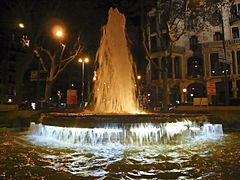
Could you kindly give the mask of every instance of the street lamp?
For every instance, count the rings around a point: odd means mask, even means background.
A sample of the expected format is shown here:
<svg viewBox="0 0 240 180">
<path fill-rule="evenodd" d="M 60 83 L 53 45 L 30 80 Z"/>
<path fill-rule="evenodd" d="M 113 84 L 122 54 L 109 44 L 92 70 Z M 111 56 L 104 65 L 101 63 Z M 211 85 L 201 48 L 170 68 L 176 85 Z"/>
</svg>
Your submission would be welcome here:
<svg viewBox="0 0 240 180">
<path fill-rule="evenodd" d="M 82 103 L 84 103 L 84 64 L 89 62 L 89 58 L 87 57 L 83 58 L 85 59 L 79 58 L 78 61 L 80 63 L 82 63 L 82 90 L 81 95 L 82 99 Z"/>
<path fill-rule="evenodd" d="M 186 88 L 182 88 L 184 89 L 182 90 L 183 92 L 183 96 L 184 94 L 183 99 L 184 103 L 186 103 L 186 97 L 187 89 Z"/>
<path fill-rule="evenodd" d="M 19 23 L 18 26 L 18 27 L 22 29 L 26 27 L 25 26 L 23 23 Z"/>
<path fill-rule="evenodd" d="M 61 30 L 57 30 L 55 33 L 56 37 L 61 38 L 63 37 L 63 31 Z"/>
<path fill-rule="evenodd" d="M 60 57 L 60 61 L 62 58 L 63 52 L 65 51 L 66 45 L 61 41 L 63 40 L 66 33 L 65 34 L 65 30 L 62 26 L 58 25 L 54 25 L 56 26 L 53 26 L 52 30 L 53 36 L 57 39 L 58 39 L 59 42 L 62 48 L 61 50 Z"/>
<path fill-rule="evenodd" d="M 62 41 L 65 37 L 66 32 L 65 34 L 65 28 L 63 26 L 59 25 L 54 25 L 52 28 L 52 33 L 55 38 L 59 40 L 59 42 L 64 49 L 65 47 L 65 46 L 62 42 Z"/>
<path fill-rule="evenodd" d="M 60 25 L 57 24 L 53 26 L 52 29 L 52 33 L 55 37 L 59 38 L 63 38 L 64 36 L 64 28 Z"/>
</svg>

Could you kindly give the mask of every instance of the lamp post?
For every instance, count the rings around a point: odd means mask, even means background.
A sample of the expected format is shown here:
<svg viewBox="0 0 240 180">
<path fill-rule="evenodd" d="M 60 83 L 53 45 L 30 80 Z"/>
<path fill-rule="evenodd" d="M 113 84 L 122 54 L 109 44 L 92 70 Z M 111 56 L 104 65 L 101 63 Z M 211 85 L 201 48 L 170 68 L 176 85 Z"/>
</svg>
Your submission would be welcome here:
<svg viewBox="0 0 240 180">
<path fill-rule="evenodd" d="M 229 81 L 228 76 L 227 59 L 226 43 L 225 36 L 225 31 L 223 17 L 223 12 L 222 7 L 221 5 L 221 9 L 219 13 L 219 17 L 221 22 L 222 38 L 223 48 L 224 58 L 222 60 L 224 63 L 224 91 L 225 101 L 225 105 L 228 106 L 229 104 Z"/>
<path fill-rule="evenodd" d="M 142 79 L 141 75 L 137 75 L 137 94 L 138 92 L 137 96 L 137 100 L 139 108 L 140 108 L 142 103 L 141 88 L 141 79 Z"/>
<path fill-rule="evenodd" d="M 185 88 L 183 88 L 182 92 L 183 90 L 183 99 L 184 103 L 188 102 L 186 101 L 186 97 L 187 89 Z"/>
<path fill-rule="evenodd" d="M 85 59 L 79 58 L 78 61 L 80 63 L 82 63 L 82 92 L 81 90 L 82 103 L 84 103 L 84 67 L 85 63 L 88 63 L 89 62 L 89 58 L 87 57 L 83 58 Z"/>
</svg>

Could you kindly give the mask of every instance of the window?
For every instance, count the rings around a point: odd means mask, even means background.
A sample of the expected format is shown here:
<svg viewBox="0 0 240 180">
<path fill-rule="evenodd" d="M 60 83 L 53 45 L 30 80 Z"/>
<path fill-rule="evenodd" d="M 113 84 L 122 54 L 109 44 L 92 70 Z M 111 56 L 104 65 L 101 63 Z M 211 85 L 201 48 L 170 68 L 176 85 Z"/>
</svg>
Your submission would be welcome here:
<svg viewBox="0 0 240 180">
<path fill-rule="evenodd" d="M 239 15 L 240 9 L 240 4 L 234 4 L 231 8 L 231 15 L 232 19 L 234 19 L 238 18 L 240 14 Z"/>
<path fill-rule="evenodd" d="M 191 18 L 189 21 L 188 26 L 189 24 L 189 30 L 193 30 L 197 25 L 197 22 L 195 18 Z"/>
<path fill-rule="evenodd" d="M 214 36 L 213 34 L 213 39 L 214 41 L 218 41 L 223 40 L 223 34 L 220 32 L 215 32 Z"/>
<path fill-rule="evenodd" d="M 231 52 L 232 56 L 232 62 L 233 70 L 233 74 L 236 74 L 236 68 L 235 55 L 234 51 Z"/>
<path fill-rule="evenodd" d="M 9 95 L 13 95 L 14 92 L 14 88 L 12 87 L 8 87 L 7 95 L 8 94 Z"/>
<path fill-rule="evenodd" d="M 187 75 L 191 77 L 192 78 L 197 78 L 203 75 L 203 62 L 201 58 L 196 56 L 194 56 L 188 59 L 187 70 Z"/>
<path fill-rule="evenodd" d="M 213 53 L 211 54 L 210 55 L 211 69 L 211 75 L 214 76 L 219 75 L 219 70 L 220 70 L 219 66 L 219 62 L 218 59 L 219 61 L 218 53 Z"/>
<path fill-rule="evenodd" d="M 193 50 L 197 49 L 198 39 L 195 35 L 193 36 L 191 36 L 189 40 L 190 45 L 190 49 Z"/>
<path fill-rule="evenodd" d="M 231 8 L 231 15 L 233 19 L 237 17 L 237 5 L 235 3 Z"/>
<path fill-rule="evenodd" d="M 157 24 L 156 20 L 156 16 L 151 16 L 149 17 L 150 25 L 150 32 L 153 33 L 157 31 L 157 26 L 156 22 Z"/>
<path fill-rule="evenodd" d="M 180 57 L 175 57 L 174 59 L 174 63 L 175 77 L 176 78 L 178 79 L 181 78 L 181 68 Z"/>
<path fill-rule="evenodd" d="M 223 75 L 226 69 L 227 71 L 227 73 L 230 74 L 230 65 L 225 63 L 224 61 L 223 63 L 221 59 L 219 59 L 219 54 L 217 53 L 213 53 L 211 54 L 210 54 L 211 70 L 211 74 L 212 76 Z"/>
<path fill-rule="evenodd" d="M 8 78 L 8 83 L 15 83 L 15 81 L 12 75 L 9 75 Z"/>
<path fill-rule="evenodd" d="M 152 58 L 153 63 L 151 63 L 151 80 L 158 80 L 159 78 L 159 74 L 158 76 L 159 72 L 158 69 L 159 63 L 157 62 L 159 62 L 157 58 L 153 59 Z"/>
<path fill-rule="evenodd" d="M 161 50 L 166 50 L 169 46 L 169 37 L 167 33 L 163 33 L 162 36 L 161 43 L 160 41 L 161 45 L 160 44 L 161 48 L 160 46 Z"/>
<path fill-rule="evenodd" d="M 239 38 L 239 28 L 237 27 L 233 27 L 232 30 L 232 38 L 235 39 Z"/>
<path fill-rule="evenodd" d="M 157 51 L 157 36 L 152 36 L 151 39 L 151 51 Z"/>
<path fill-rule="evenodd" d="M 240 50 L 238 50 L 237 53 L 237 62 L 238 70 L 238 74 L 240 74 Z M 239 90 L 239 92 L 240 92 L 240 91 Z"/>
</svg>

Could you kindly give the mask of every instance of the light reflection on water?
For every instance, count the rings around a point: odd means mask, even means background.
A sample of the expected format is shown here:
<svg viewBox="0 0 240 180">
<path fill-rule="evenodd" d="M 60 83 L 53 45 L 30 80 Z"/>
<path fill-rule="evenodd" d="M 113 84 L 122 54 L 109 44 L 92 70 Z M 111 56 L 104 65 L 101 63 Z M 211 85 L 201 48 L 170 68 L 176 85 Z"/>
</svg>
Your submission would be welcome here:
<svg viewBox="0 0 240 180">
<path fill-rule="evenodd" d="M 33 179 L 64 179 L 68 178 L 72 179 L 85 178 L 114 178 L 118 179 L 122 178 L 127 179 L 192 179 L 200 178 L 225 179 L 237 179 L 240 168 L 240 141 L 239 143 L 240 133 L 228 133 L 218 139 L 190 138 L 179 141 L 179 138 L 173 138 L 167 143 L 162 143 L 154 145 L 150 144 L 145 145 L 112 143 L 104 144 L 82 146 L 56 148 L 57 142 L 47 140 L 49 142 L 41 145 L 42 141 L 37 146 L 37 141 L 29 142 L 26 138 L 27 132 L 18 132 L 1 129 L 1 157 L 0 161 L 2 162 L 0 166 L 1 178 L 6 179 L 12 178 L 23 179 L 30 177 Z M 56 146 L 49 146 L 54 142 Z"/>
</svg>

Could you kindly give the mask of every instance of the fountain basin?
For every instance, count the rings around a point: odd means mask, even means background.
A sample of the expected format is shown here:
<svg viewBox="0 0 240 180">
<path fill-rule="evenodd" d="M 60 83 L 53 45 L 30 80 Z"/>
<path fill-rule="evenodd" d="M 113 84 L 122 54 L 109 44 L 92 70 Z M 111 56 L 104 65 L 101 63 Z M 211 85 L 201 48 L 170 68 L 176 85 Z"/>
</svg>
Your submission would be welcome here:
<svg viewBox="0 0 240 180">
<path fill-rule="evenodd" d="M 209 115 L 197 114 L 180 114 L 172 113 L 150 114 L 94 114 L 72 113 L 55 113 L 51 112 L 53 113 L 43 113 L 38 121 L 34 122 L 41 123 L 47 125 L 66 127 L 74 127 L 89 128 L 102 127 L 106 125 L 107 124 L 124 124 L 129 123 L 127 124 L 138 123 L 159 123 L 174 122 L 186 120 L 194 121 L 198 121 L 202 122 L 212 120 L 210 121 L 214 121 L 214 118 L 209 118 Z"/>
</svg>

